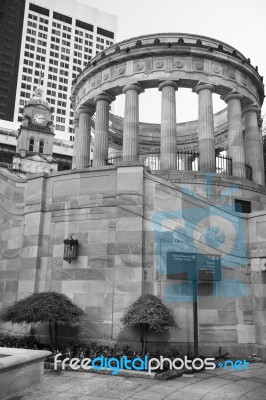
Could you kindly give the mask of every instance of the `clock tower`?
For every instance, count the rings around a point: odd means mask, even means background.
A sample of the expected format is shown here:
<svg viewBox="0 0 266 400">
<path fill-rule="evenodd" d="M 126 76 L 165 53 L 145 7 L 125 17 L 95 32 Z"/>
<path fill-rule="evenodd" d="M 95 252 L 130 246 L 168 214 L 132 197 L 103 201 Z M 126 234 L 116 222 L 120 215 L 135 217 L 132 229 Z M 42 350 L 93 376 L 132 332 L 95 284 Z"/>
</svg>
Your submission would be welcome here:
<svg viewBox="0 0 266 400">
<path fill-rule="evenodd" d="M 17 135 L 17 143 L 16 154 L 13 158 L 13 163 L 12 168 L 24 172 L 29 172 L 33 173 L 42 172 L 48 172 L 57 171 L 58 167 L 57 163 L 54 162 L 52 154 L 53 150 L 54 132 L 54 125 L 51 117 L 53 112 L 53 109 L 45 98 L 43 89 L 40 85 L 36 88 L 35 93 L 23 110 L 23 120 Z"/>
</svg>

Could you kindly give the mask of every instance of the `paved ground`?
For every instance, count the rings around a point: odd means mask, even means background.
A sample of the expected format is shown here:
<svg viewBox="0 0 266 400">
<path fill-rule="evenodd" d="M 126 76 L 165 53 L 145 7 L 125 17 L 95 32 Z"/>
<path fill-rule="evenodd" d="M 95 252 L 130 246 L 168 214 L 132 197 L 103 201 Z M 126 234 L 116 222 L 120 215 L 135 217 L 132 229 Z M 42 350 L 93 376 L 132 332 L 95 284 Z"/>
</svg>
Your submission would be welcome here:
<svg viewBox="0 0 266 400">
<path fill-rule="evenodd" d="M 235 400 L 239 399 L 244 400 L 266 400 L 266 364 L 259 363 L 257 364 L 252 364 L 250 371 L 229 372 L 219 368 L 213 371 L 204 372 L 198 373 L 193 376 L 182 377 L 168 381 L 164 381 L 136 378 L 127 378 L 115 376 L 98 375 L 90 373 L 80 372 L 68 372 L 46 371 L 41 383 L 27 390 L 21 396 L 17 396 L 13 399 L 20 400 L 95 400 L 125 399 L 160 400 L 164 399 L 171 400 L 230 400 Z"/>
</svg>

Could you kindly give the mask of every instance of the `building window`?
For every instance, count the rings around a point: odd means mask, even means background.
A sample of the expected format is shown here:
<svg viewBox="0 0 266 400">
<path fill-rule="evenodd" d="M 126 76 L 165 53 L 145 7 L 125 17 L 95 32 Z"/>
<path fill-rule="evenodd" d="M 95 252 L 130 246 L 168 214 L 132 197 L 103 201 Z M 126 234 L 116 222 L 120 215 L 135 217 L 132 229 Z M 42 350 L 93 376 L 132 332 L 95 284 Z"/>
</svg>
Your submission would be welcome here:
<svg viewBox="0 0 266 400">
<path fill-rule="evenodd" d="M 51 40 L 57 43 L 60 43 L 60 39 L 55 37 L 51 37 Z"/>
<path fill-rule="evenodd" d="M 45 62 L 45 57 L 41 56 L 37 54 L 36 56 L 36 60 L 38 60 L 44 62 Z"/>
<path fill-rule="evenodd" d="M 79 20 L 76 20 L 76 26 L 83 29 L 93 32 L 94 28 L 93 25 L 89 24 Z M 82 33 L 80 34 L 84 34 L 81 31 L 75 30 Z"/>
<path fill-rule="evenodd" d="M 53 18 L 65 23 L 67 23 L 71 25 L 72 23 L 72 18 L 65 15 L 61 14 L 57 12 L 53 12 Z"/>
<path fill-rule="evenodd" d="M 38 35 L 38 37 L 40 37 L 44 39 L 47 39 L 47 34 L 41 33 L 43 32 L 39 32 Z"/>
<path fill-rule="evenodd" d="M 48 24 L 48 20 L 40 17 L 40 22 L 46 24 Z"/>
<path fill-rule="evenodd" d="M 103 29 L 99 27 L 97 27 L 97 34 L 107 37 L 111 39 L 114 39 L 114 33 L 110 31 Z"/>
<path fill-rule="evenodd" d="M 35 31 L 31 29 L 27 28 L 27 33 L 32 35 L 36 36 L 36 31 Z"/>
<path fill-rule="evenodd" d="M 68 39 L 69 41 L 71 39 L 71 35 L 67 34 L 63 32 L 62 35 L 63 37 Z"/>
<path fill-rule="evenodd" d="M 49 16 L 49 9 L 44 8 L 31 3 L 30 2 L 29 9 L 31 11 L 33 11 L 37 13 L 42 14 L 46 16 Z"/>
<path fill-rule="evenodd" d="M 29 21 L 28 21 L 27 25 L 34 28 L 37 28 L 37 24 L 33 22 Z"/>
<path fill-rule="evenodd" d="M 235 211 L 242 213 L 251 213 L 251 203 L 252 202 L 243 200 L 237 199 L 235 199 Z"/>
<path fill-rule="evenodd" d="M 44 142 L 45 141 L 41 140 L 39 146 L 39 153 L 43 154 L 44 152 Z"/>
<path fill-rule="evenodd" d="M 59 51 L 59 46 L 55 45 L 52 43 L 51 45 L 51 49 L 53 49 Z"/>
<path fill-rule="evenodd" d="M 32 14 L 29 14 L 29 19 L 32 19 L 37 21 L 38 18 L 36 18 L 38 17 Z"/>
<path fill-rule="evenodd" d="M 34 140 L 32 137 L 29 142 L 29 151 L 33 152 L 34 150 Z"/>
<path fill-rule="evenodd" d="M 47 32 L 48 32 L 48 27 L 41 25 L 39 25 L 39 29 L 44 31 Z"/>
<path fill-rule="evenodd" d="M 28 65 L 33 66 L 33 61 L 25 59 L 24 62 L 25 65 Z"/>
</svg>

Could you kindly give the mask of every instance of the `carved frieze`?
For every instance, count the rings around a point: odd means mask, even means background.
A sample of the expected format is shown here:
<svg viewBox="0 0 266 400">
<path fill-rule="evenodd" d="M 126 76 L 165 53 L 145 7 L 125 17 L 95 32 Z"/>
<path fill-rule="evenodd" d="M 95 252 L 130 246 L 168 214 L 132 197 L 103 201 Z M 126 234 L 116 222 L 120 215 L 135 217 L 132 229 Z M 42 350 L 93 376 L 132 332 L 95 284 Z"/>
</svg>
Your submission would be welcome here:
<svg viewBox="0 0 266 400">
<path fill-rule="evenodd" d="M 139 71 L 143 70 L 144 66 L 144 64 L 142 63 L 138 63 L 136 66 L 136 70 Z"/>
<path fill-rule="evenodd" d="M 174 67 L 180 69 L 184 67 L 184 63 L 183 60 L 175 60 L 173 64 Z"/>
<path fill-rule="evenodd" d="M 153 65 L 154 63 L 154 69 L 162 69 L 164 66 L 164 60 L 160 59 L 155 60 L 157 59 L 155 59 Z"/>
<path fill-rule="evenodd" d="M 262 97 L 263 86 L 254 67 L 254 77 L 250 77 L 253 68 L 247 59 L 230 47 L 211 39 L 206 43 L 206 38 L 194 36 L 187 41 L 187 36 L 174 38 L 173 34 L 165 40 L 159 35 L 147 35 L 147 39 L 152 36 L 148 42 L 146 38 L 136 39 L 128 44 L 123 42 L 109 50 L 105 50 L 104 58 L 100 59 L 100 55 L 95 57 L 83 74 L 83 81 L 78 79 L 74 85 L 73 96 L 72 100 L 76 107 L 83 101 L 93 100 L 96 88 L 100 91 L 101 85 L 105 84 L 103 90 L 106 90 L 106 82 L 110 83 L 108 90 L 113 91 L 118 95 L 122 87 L 127 84 L 127 76 L 133 81 L 136 74 L 136 81 L 142 84 L 144 88 L 158 87 L 157 75 L 160 71 L 160 79 L 168 78 L 170 71 L 178 79 L 180 88 L 186 87 L 191 88 L 198 83 L 200 73 L 203 84 L 206 75 L 206 83 L 212 84 L 215 89 L 214 93 L 222 95 L 227 91 L 235 90 L 243 95 L 246 103 L 256 103 L 259 107 Z M 186 55 L 177 52 L 173 54 L 174 49 L 181 51 L 180 45 L 190 50 Z M 86 80 L 87 73 L 89 85 L 83 84 Z M 230 58 L 234 58 L 234 66 L 230 59 Z M 116 57 L 110 61 L 109 56 Z M 148 50 L 153 49 L 149 56 Z M 238 62 L 241 68 L 236 67 Z M 243 69 L 247 68 L 246 74 Z M 131 63 L 132 67 L 127 66 Z"/>
<path fill-rule="evenodd" d="M 221 67 L 218 65 L 213 65 L 213 73 L 218 74 L 222 73 L 221 72 Z"/>
<path fill-rule="evenodd" d="M 194 64 L 194 68 L 199 71 L 202 71 L 204 69 L 204 65 L 203 61 L 195 61 Z"/>
<path fill-rule="evenodd" d="M 236 78 L 236 74 L 235 70 L 231 69 L 228 69 L 228 77 L 231 79 L 235 80 Z"/>
<path fill-rule="evenodd" d="M 125 66 L 120 66 L 117 70 L 118 76 L 121 76 L 125 74 L 126 68 Z"/>
</svg>

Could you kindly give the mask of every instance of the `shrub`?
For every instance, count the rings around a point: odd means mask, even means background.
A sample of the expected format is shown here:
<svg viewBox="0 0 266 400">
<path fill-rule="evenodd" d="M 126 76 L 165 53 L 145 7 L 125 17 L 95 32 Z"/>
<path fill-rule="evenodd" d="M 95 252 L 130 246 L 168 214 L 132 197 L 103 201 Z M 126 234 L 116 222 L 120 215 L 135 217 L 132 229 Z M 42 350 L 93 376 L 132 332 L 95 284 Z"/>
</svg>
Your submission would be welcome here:
<svg viewBox="0 0 266 400">
<path fill-rule="evenodd" d="M 140 328 L 141 333 L 141 337 L 140 339 L 142 346 L 141 354 L 146 354 L 146 335 L 148 330 L 153 330 L 157 332 L 160 332 L 164 330 L 167 330 L 172 327 L 177 327 L 173 313 L 173 311 L 163 304 L 163 302 L 157 297 L 150 294 L 146 294 L 141 296 L 131 305 L 122 318 L 121 321 L 124 325 L 127 325 Z"/>
<path fill-rule="evenodd" d="M 0 347 L 20 348 L 27 349 L 40 349 L 42 346 L 39 341 L 35 338 L 31 336 L 23 336 L 7 334 L 0 334 Z"/>
<path fill-rule="evenodd" d="M 78 325 L 80 317 L 84 314 L 83 310 L 76 305 L 64 294 L 55 292 L 42 292 L 40 293 L 35 293 L 24 299 L 18 301 L 4 310 L 1 316 L 2 320 L 14 324 L 46 322 L 49 324 L 49 331 L 50 341 L 52 348 L 57 347 L 57 324 L 72 326 Z M 53 339 L 52 326 L 54 325 L 54 337 Z"/>
</svg>

